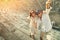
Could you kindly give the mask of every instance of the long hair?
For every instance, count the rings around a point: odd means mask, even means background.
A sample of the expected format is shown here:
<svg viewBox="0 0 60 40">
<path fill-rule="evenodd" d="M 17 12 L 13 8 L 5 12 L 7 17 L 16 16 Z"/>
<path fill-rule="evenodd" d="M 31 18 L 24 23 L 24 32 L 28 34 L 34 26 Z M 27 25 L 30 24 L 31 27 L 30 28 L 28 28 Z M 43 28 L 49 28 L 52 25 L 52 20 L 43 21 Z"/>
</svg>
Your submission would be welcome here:
<svg viewBox="0 0 60 40">
<path fill-rule="evenodd" d="M 35 13 L 36 13 L 33 9 L 30 13 L 30 18 L 34 12 Z"/>
</svg>

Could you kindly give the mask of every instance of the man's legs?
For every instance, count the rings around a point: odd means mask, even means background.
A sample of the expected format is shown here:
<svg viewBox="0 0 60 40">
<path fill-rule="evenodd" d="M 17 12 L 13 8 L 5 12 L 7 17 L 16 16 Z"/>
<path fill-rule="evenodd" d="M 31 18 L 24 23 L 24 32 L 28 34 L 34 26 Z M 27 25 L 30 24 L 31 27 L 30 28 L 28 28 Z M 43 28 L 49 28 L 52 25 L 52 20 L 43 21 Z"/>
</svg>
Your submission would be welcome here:
<svg viewBox="0 0 60 40">
<path fill-rule="evenodd" d="M 41 32 L 40 39 L 41 40 L 43 40 L 45 35 L 45 32 Z"/>
</svg>

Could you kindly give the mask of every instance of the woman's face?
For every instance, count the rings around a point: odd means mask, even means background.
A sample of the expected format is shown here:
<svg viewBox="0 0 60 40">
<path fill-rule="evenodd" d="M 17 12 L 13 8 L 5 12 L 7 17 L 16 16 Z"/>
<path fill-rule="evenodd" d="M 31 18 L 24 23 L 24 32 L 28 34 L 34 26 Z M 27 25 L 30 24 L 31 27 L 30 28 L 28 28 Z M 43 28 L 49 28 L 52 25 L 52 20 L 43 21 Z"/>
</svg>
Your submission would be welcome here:
<svg viewBox="0 0 60 40">
<path fill-rule="evenodd" d="M 37 15 L 34 13 L 32 13 L 32 17 L 35 17 Z"/>
</svg>

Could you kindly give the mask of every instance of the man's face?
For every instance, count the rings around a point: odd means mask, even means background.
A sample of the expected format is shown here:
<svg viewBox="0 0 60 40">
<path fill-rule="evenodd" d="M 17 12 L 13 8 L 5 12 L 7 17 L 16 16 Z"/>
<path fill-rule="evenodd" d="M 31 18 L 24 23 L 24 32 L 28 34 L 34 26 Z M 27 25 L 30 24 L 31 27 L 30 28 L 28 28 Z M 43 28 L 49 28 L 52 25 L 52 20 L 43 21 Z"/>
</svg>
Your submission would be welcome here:
<svg viewBox="0 0 60 40">
<path fill-rule="evenodd" d="M 38 17 L 42 17 L 42 13 L 40 13 L 39 12 Z"/>
</svg>

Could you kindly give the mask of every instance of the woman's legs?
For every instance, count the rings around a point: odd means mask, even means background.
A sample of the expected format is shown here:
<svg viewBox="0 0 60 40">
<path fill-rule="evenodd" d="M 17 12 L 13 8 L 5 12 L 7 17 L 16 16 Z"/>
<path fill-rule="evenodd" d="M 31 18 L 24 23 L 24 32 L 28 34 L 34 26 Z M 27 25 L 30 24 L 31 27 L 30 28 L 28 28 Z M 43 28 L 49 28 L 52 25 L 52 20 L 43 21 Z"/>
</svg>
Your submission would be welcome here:
<svg viewBox="0 0 60 40">
<path fill-rule="evenodd" d="M 30 29 L 30 37 L 34 40 L 35 38 L 36 32 L 37 34 L 37 29 L 33 27 Z"/>
<path fill-rule="evenodd" d="M 46 39 L 48 40 L 52 40 L 52 32 L 50 31 L 46 33 Z"/>
<path fill-rule="evenodd" d="M 34 29 L 35 28 L 31 27 L 30 32 L 30 37 L 34 40 Z"/>
<path fill-rule="evenodd" d="M 34 40 L 34 34 L 32 33 L 30 33 L 30 37 Z"/>
</svg>

